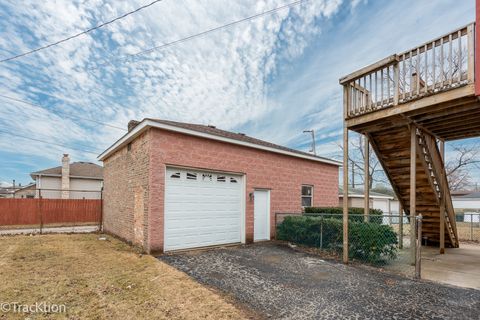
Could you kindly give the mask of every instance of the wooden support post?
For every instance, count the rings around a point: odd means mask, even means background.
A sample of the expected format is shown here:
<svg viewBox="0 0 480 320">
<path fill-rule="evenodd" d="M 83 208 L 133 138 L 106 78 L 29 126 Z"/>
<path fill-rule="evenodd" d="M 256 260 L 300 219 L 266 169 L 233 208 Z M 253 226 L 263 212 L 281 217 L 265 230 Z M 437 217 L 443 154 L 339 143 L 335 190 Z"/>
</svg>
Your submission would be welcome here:
<svg viewBox="0 0 480 320">
<path fill-rule="evenodd" d="M 344 127 L 343 148 L 344 153 L 343 168 L 343 261 L 346 265 L 348 262 L 348 142 L 348 128 L 345 123 Z"/>
<path fill-rule="evenodd" d="M 416 252 L 416 231 L 415 227 L 416 207 L 416 162 L 417 158 L 416 151 L 416 127 L 413 125 L 410 126 L 411 136 L 410 161 L 410 234 L 411 256 L 411 260 L 412 264 L 415 264 Z"/>
<path fill-rule="evenodd" d="M 370 185 L 369 166 L 370 152 L 369 143 L 369 139 L 367 135 L 364 135 L 364 153 L 365 151 L 364 160 L 364 221 L 367 222 L 369 221 L 370 203 L 369 193 Z"/>
<path fill-rule="evenodd" d="M 403 249 L 403 207 L 402 203 L 399 198 L 399 249 Z"/>
<path fill-rule="evenodd" d="M 442 188 L 440 203 L 440 231 L 439 229 L 440 235 L 440 254 L 444 254 L 445 252 L 445 209 L 446 201 L 445 203 L 446 188 L 447 187 L 442 184 L 441 188 Z M 444 162 L 445 158 L 445 152 L 444 141 L 440 139 L 439 144 L 440 153 L 442 160 L 443 164 Z M 441 174 L 444 175 L 444 168 L 442 168 L 442 170 Z"/>
<path fill-rule="evenodd" d="M 422 215 L 420 214 L 421 215 L 415 217 L 415 221 L 414 225 L 417 226 L 413 233 L 417 233 L 416 241 L 415 262 L 415 279 L 421 279 L 421 250 L 422 242 L 421 244 L 422 232 Z"/>
</svg>

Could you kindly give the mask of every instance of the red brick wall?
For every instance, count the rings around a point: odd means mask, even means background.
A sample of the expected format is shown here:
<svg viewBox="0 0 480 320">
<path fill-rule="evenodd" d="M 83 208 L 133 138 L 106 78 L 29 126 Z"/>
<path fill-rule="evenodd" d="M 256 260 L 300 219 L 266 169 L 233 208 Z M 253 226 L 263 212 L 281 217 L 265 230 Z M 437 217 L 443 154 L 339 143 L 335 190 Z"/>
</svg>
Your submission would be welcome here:
<svg viewBox="0 0 480 320">
<path fill-rule="evenodd" d="M 338 166 L 331 165 L 230 144 L 157 129 L 151 129 L 150 170 L 150 179 L 148 218 L 148 251 L 163 251 L 163 221 L 165 170 L 166 165 L 175 165 L 205 169 L 228 171 L 246 174 L 246 242 L 253 242 L 253 202 L 249 198 L 248 194 L 256 188 L 271 188 L 271 236 L 274 236 L 274 222 L 275 212 L 301 212 L 301 184 L 307 184 L 314 185 L 314 206 L 338 206 Z"/>
<path fill-rule="evenodd" d="M 130 151 L 126 146 L 119 150 L 104 161 L 103 223 L 103 227 L 106 232 L 112 233 L 129 242 L 146 248 L 148 241 L 147 225 L 149 178 L 149 159 L 150 133 L 147 131 L 131 143 Z"/>
</svg>

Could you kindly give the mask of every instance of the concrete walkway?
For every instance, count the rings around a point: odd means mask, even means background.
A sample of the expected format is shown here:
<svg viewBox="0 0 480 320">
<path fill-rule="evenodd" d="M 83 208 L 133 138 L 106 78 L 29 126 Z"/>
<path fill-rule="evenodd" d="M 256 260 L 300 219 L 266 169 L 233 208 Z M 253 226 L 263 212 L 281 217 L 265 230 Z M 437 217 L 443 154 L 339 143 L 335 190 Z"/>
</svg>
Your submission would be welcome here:
<svg viewBox="0 0 480 320">
<path fill-rule="evenodd" d="M 462 287 L 480 289 L 480 244 L 460 243 L 460 248 L 447 248 L 445 254 L 439 254 L 439 249 L 431 247 L 422 247 L 422 278 L 430 280 L 444 283 Z"/>
</svg>

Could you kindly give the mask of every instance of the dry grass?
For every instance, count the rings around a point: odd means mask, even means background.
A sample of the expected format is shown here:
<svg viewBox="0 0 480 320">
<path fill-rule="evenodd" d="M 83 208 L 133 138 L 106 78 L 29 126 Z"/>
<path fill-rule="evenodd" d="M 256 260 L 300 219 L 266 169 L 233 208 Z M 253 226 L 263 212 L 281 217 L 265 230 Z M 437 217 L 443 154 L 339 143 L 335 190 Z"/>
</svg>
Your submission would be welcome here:
<svg viewBox="0 0 480 320">
<path fill-rule="evenodd" d="M 0 319 L 48 318 L 91 319 L 244 319 L 247 315 L 218 294 L 194 281 L 185 274 L 148 255 L 141 256 L 129 246 L 109 236 L 106 242 L 98 240 L 98 235 L 88 234 L 86 235 L 63 235 L 17 236 L 0 237 L 0 302 L 17 302 L 23 304 L 31 304 L 44 301 L 48 303 L 63 304 L 67 306 L 66 314 L 18 314 L 0 312 Z"/>
</svg>

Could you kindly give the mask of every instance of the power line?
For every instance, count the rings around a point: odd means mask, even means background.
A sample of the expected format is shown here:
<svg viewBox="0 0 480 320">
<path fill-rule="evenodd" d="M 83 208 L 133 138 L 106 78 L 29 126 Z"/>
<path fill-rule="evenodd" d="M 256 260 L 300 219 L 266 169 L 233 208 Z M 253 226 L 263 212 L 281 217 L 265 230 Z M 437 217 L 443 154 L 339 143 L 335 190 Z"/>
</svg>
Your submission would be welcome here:
<svg viewBox="0 0 480 320">
<path fill-rule="evenodd" d="M 47 109 L 40 105 L 36 104 L 23 100 L 0 94 L 0 97 L 10 100 L 36 107 L 38 107 L 58 115 L 76 120 L 76 119 L 84 121 L 89 121 L 100 125 L 109 127 L 124 131 L 128 131 L 124 128 L 119 126 L 113 125 L 99 121 L 87 118 L 80 117 L 64 113 L 53 112 L 53 110 Z"/>
<path fill-rule="evenodd" d="M 156 0 L 148 4 L 140 7 L 132 11 L 126 13 L 121 16 L 115 18 L 106 22 L 100 24 L 91 28 L 73 35 L 55 42 L 23 53 L 0 60 L 0 63 L 6 62 L 40 51 L 78 37 L 108 25 L 114 22 L 124 18 L 130 15 L 142 10 L 155 4 L 164 0 Z"/>
<path fill-rule="evenodd" d="M 222 29 L 225 29 L 241 23 L 255 19 L 288 8 L 298 5 L 309 0 L 299 0 L 259 13 L 255 14 L 251 16 L 222 25 L 189 36 L 179 39 L 160 45 L 145 49 L 135 53 L 126 55 L 113 60 L 114 61 L 122 61 L 132 57 L 134 57 L 152 52 L 157 50 L 162 49 L 176 45 L 180 43 L 188 41 Z M 99 68 L 107 64 L 111 64 L 112 60 L 108 60 L 93 67 L 87 70 L 94 70 Z"/>
<path fill-rule="evenodd" d="M 86 150 L 69 146 L 67 145 L 49 141 L 29 137 L 12 133 L 12 132 L 5 131 L 0 129 L 0 133 L 4 133 L 9 135 L 12 136 L 30 140 L 47 144 L 52 145 L 54 145 L 74 150 L 81 151 L 87 153 L 94 154 L 98 156 L 99 152 L 96 152 L 92 150 Z"/>
</svg>

